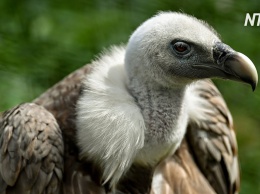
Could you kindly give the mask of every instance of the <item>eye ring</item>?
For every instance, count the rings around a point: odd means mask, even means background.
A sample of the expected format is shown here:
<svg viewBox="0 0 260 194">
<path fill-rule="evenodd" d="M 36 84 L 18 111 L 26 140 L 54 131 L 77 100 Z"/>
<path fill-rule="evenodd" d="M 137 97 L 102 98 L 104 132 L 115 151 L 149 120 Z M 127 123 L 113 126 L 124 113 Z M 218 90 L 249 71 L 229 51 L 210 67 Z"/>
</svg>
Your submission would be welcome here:
<svg viewBox="0 0 260 194">
<path fill-rule="evenodd" d="M 188 54 L 191 50 L 191 49 L 190 45 L 185 42 L 181 41 L 177 41 L 179 42 L 172 42 L 171 45 L 172 48 L 175 53 L 179 55 L 184 55 Z"/>
</svg>

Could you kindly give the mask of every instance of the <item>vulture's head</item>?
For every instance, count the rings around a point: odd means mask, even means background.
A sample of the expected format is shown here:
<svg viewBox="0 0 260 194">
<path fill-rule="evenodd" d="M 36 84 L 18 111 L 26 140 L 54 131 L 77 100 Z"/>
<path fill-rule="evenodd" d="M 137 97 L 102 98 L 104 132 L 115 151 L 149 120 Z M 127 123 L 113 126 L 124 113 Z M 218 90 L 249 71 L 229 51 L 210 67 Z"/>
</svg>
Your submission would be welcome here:
<svg viewBox="0 0 260 194">
<path fill-rule="evenodd" d="M 241 53 L 237 52 L 227 45 L 222 43 L 216 31 L 206 23 L 193 17 L 180 13 L 168 12 L 164 12 L 153 17 L 142 24 L 132 35 L 128 43 L 125 60 L 126 69 L 130 80 L 142 76 L 141 81 L 154 81 L 166 87 L 176 87 L 185 85 L 191 81 L 203 78 L 213 78 L 215 77 L 240 81 L 250 84 L 254 90 L 258 81 L 258 77 L 256 69 L 253 63 L 248 57 Z"/>
</svg>

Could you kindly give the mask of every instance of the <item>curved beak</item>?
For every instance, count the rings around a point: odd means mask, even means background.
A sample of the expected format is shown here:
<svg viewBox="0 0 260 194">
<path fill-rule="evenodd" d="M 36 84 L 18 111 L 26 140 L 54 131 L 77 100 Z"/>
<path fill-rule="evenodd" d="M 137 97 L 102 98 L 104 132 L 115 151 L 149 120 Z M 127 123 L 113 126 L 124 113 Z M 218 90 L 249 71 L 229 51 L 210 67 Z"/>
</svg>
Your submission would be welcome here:
<svg viewBox="0 0 260 194">
<path fill-rule="evenodd" d="M 258 76 L 257 71 L 252 61 L 245 55 L 239 52 L 234 51 L 232 48 L 225 44 L 221 42 L 216 42 L 213 48 L 213 57 L 215 61 L 215 64 L 218 65 L 219 69 L 229 75 L 227 78 L 232 79 L 250 84 L 254 92 L 258 82 Z"/>
<path fill-rule="evenodd" d="M 258 82 L 258 74 L 256 69 L 252 61 L 245 55 L 239 52 L 234 51 L 232 48 L 225 44 L 221 42 L 216 42 L 212 49 L 213 59 L 213 64 L 211 60 L 211 62 L 207 62 L 202 64 L 198 64 L 194 65 L 194 67 L 199 68 L 201 68 L 209 72 L 210 77 L 217 77 L 243 82 L 251 85 L 251 86 L 254 92 Z"/>
<path fill-rule="evenodd" d="M 230 73 L 236 77 L 239 79 L 237 80 L 250 84 L 254 92 L 258 82 L 258 76 L 257 71 L 252 61 L 245 55 L 239 52 L 235 52 L 235 53 L 230 54 L 227 58 L 224 63 L 224 70 Z"/>
</svg>

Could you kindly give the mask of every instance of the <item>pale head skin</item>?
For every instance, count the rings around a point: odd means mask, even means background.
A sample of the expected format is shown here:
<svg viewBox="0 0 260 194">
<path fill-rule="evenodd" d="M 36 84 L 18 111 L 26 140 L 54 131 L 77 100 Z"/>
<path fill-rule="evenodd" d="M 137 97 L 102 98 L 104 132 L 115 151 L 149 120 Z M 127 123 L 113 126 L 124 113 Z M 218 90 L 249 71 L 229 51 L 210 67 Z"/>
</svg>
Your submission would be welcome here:
<svg viewBox="0 0 260 194">
<path fill-rule="evenodd" d="M 144 22 L 131 36 L 127 46 L 125 60 L 125 68 L 130 79 L 137 76 L 142 76 L 141 80 L 153 80 L 167 87 L 173 87 L 177 85 L 185 85 L 196 79 L 216 77 L 239 80 L 234 78 L 234 75 L 227 75 L 227 70 L 216 71 L 216 69 L 221 67 L 210 66 L 216 63 L 213 54 L 215 52 L 214 47 L 217 42 L 223 44 L 215 30 L 203 21 L 191 16 L 182 13 L 170 12 L 162 12 Z M 235 52 L 232 48 L 228 47 L 228 52 L 237 56 L 243 63 L 245 68 L 238 67 L 238 65 L 232 69 L 237 74 L 243 74 L 240 69 L 248 69 L 248 75 L 244 76 L 249 77 L 256 86 L 258 78 L 256 70 L 251 60 L 241 53 Z M 171 44 L 178 41 L 185 42 L 189 44 L 191 50 L 186 56 L 177 55 L 173 50 Z M 198 68 L 199 65 L 204 65 L 207 64 L 207 68 Z"/>
<path fill-rule="evenodd" d="M 125 63 L 126 69 L 129 76 L 130 77 L 138 75 L 142 72 L 143 79 L 155 80 L 168 87 L 175 86 L 176 84 L 185 85 L 191 82 L 193 78 L 198 76 L 193 73 L 195 69 L 192 69 L 191 64 L 195 63 L 202 58 L 206 61 L 212 59 L 212 53 L 211 51 L 215 42 L 219 42 L 220 40 L 216 32 L 204 22 L 193 17 L 180 13 L 162 12 L 146 21 L 140 26 L 137 29 L 132 35 L 128 43 L 126 52 Z M 192 48 L 192 52 L 189 58 L 182 58 L 175 55 L 171 47 L 171 41 L 186 41 L 194 44 L 197 46 Z"/>
</svg>

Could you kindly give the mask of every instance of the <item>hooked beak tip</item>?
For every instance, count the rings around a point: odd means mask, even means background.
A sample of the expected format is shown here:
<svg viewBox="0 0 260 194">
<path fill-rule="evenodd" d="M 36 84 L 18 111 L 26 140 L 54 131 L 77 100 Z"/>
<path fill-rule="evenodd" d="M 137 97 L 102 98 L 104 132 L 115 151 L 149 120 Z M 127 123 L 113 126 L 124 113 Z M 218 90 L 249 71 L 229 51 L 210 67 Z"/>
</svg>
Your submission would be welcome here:
<svg viewBox="0 0 260 194">
<path fill-rule="evenodd" d="M 256 83 L 254 83 L 250 85 L 252 86 L 252 91 L 254 92 L 256 88 L 257 84 Z"/>
<path fill-rule="evenodd" d="M 251 85 L 253 91 L 255 91 L 258 81 L 258 74 L 256 69 L 252 61 L 245 55 L 239 52 L 234 52 L 226 59 L 225 63 L 225 67 L 229 69 L 236 76 L 242 81 Z"/>
</svg>

